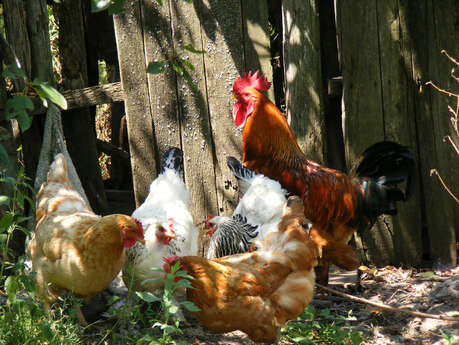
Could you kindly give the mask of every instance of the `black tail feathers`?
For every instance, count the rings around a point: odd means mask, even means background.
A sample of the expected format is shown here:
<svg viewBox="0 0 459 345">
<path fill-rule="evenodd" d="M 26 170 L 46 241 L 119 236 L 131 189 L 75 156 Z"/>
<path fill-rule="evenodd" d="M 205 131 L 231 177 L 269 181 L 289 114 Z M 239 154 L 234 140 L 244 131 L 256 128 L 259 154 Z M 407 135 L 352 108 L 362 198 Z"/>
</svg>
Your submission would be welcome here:
<svg viewBox="0 0 459 345">
<path fill-rule="evenodd" d="M 412 193 L 415 175 L 416 165 L 414 156 L 407 147 L 394 142 L 384 141 L 375 144 L 366 149 L 363 153 L 357 160 L 352 170 L 353 174 L 359 177 L 365 177 L 373 179 L 381 186 L 385 186 L 390 188 L 390 196 L 398 200 L 395 201 L 404 200 L 408 200 Z M 403 191 L 397 188 L 397 185 L 406 181 L 405 191 Z"/>
<path fill-rule="evenodd" d="M 241 162 L 235 158 L 228 155 L 227 160 L 227 165 L 232 172 L 235 177 L 239 180 L 247 180 L 252 178 L 256 175 L 254 172 L 243 166 Z"/>
<path fill-rule="evenodd" d="M 397 214 L 396 202 L 408 200 L 411 195 L 413 190 L 416 166 L 414 156 L 407 147 L 401 145 L 393 142 L 385 141 L 374 144 L 366 149 L 356 162 L 351 172 L 360 178 L 364 193 L 362 196 L 360 210 L 369 221 L 373 223 L 379 215 L 384 214 L 393 215 Z M 398 187 L 405 182 L 405 188 Z"/>
<path fill-rule="evenodd" d="M 162 161 L 161 168 L 161 172 L 159 173 L 163 173 L 166 169 L 171 169 L 175 170 L 180 173 L 184 172 L 183 171 L 183 154 L 182 150 L 179 149 L 174 147 L 171 147 L 164 155 Z"/>
</svg>

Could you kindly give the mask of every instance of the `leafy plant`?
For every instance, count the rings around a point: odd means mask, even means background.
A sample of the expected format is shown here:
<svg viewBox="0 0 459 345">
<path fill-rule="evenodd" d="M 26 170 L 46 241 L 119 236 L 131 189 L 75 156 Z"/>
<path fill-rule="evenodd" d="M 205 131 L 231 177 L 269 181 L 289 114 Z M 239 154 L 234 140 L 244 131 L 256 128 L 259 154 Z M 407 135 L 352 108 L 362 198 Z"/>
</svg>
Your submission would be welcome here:
<svg viewBox="0 0 459 345">
<path fill-rule="evenodd" d="M 287 334 L 283 335 L 287 340 L 292 341 L 296 344 L 320 344 L 335 345 L 360 344 L 362 341 L 362 336 L 360 332 L 354 332 L 346 329 L 346 321 L 356 319 L 352 315 L 352 311 L 350 311 L 347 317 L 338 316 L 338 317 L 331 315 L 329 309 L 325 309 L 318 313 L 312 306 L 308 306 L 303 312 L 295 321 L 289 322 L 282 332 Z"/>
<path fill-rule="evenodd" d="M 174 294 L 178 290 L 186 288 L 192 288 L 190 281 L 194 279 L 192 276 L 188 275 L 186 271 L 180 270 L 180 263 L 178 260 L 175 264 L 169 267 L 170 271 L 166 276 L 164 283 L 164 289 L 161 296 L 157 296 L 153 293 L 144 291 L 136 293 L 139 298 L 149 303 L 160 302 L 160 312 L 151 327 L 162 329 L 162 338 L 156 339 L 149 335 L 144 336 L 142 339 L 149 342 L 150 345 L 160 345 L 171 344 L 182 345 L 186 342 L 176 342 L 171 335 L 183 333 L 180 327 L 181 314 L 180 305 L 190 311 L 195 312 L 200 310 L 195 304 L 189 301 L 185 301 L 179 302 L 175 299 Z M 166 274 L 165 270 L 158 268 L 152 268 L 152 270 Z M 147 279 L 146 282 L 154 279 Z"/>
<path fill-rule="evenodd" d="M 9 184 L 12 190 L 12 196 L 4 195 L 0 195 L 0 205 L 5 209 L 0 220 L 0 245 L 1 257 L 2 259 L 0 265 L 0 284 L 2 282 L 5 269 L 16 265 L 10 261 L 9 244 L 14 232 L 18 230 L 22 231 L 27 235 L 29 235 L 29 231 L 23 224 L 31 218 L 30 216 L 24 216 L 26 207 L 26 203 L 28 203 L 31 209 L 34 209 L 34 201 L 25 193 L 26 189 L 34 193 L 34 189 L 29 183 L 30 179 L 25 175 L 23 167 L 20 167 L 16 178 L 8 177 L 0 178 L 0 183 Z"/>
<path fill-rule="evenodd" d="M 197 88 L 190 73 L 196 69 L 193 64 L 182 56 L 187 51 L 196 54 L 203 54 L 207 52 L 204 50 L 199 50 L 195 48 L 190 44 L 181 47 L 178 51 L 174 49 L 174 52 L 171 58 L 167 60 L 150 62 L 147 68 L 147 73 L 158 74 L 164 72 L 167 67 L 172 67 L 176 73 L 183 77 L 189 86 L 193 91 L 197 91 Z"/>
</svg>

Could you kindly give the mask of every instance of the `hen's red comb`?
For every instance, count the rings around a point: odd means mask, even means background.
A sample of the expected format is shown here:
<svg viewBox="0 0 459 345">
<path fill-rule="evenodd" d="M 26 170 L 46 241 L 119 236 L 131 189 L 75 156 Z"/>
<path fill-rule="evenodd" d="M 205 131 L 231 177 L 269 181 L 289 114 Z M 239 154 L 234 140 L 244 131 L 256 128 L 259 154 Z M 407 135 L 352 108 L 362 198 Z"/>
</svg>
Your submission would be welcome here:
<svg viewBox="0 0 459 345">
<path fill-rule="evenodd" d="M 142 239 L 144 236 L 144 232 L 142 223 L 138 220 L 134 218 L 135 223 L 137 224 L 139 228 L 142 235 Z"/>
<path fill-rule="evenodd" d="M 175 263 L 179 258 L 178 256 L 171 256 L 167 257 L 163 257 L 163 261 L 169 265 L 171 265 Z"/>
<path fill-rule="evenodd" d="M 233 92 L 236 94 L 240 94 L 244 89 L 248 87 L 253 88 L 259 91 L 264 91 L 268 90 L 271 86 L 271 82 L 267 80 L 264 74 L 259 77 L 259 71 L 257 70 L 253 75 L 250 70 L 248 74 L 244 73 L 242 77 L 237 78 L 233 85 Z"/>
</svg>

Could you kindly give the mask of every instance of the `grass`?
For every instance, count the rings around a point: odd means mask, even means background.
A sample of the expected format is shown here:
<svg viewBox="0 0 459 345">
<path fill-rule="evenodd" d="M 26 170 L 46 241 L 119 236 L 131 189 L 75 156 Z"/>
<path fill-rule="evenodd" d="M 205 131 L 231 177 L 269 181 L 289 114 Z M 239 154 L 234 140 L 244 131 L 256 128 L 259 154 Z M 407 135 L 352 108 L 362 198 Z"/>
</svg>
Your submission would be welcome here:
<svg viewBox="0 0 459 345">
<path fill-rule="evenodd" d="M 194 304 L 188 301 L 178 302 L 174 296 L 177 290 L 191 287 L 190 281 L 192 277 L 180 269 L 180 263 L 176 262 L 165 276 L 164 289 L 159 295 L 148 292 L 136 292 L 128 286 L 128 298 L 120 309 L 109 308 L 112 318 L 104 321 L 100 320 L 86 328 L 81 327 L 74 316 L 72 309 L 76 297 L 69 296 L 61 299 L 53 305 L 51 315 L 46 315 L 36 298 L 36 291 L 32 273 L 25 268 L 25 256 L 15 259 L 8 249 L 10 241 L 15 231 L 23 231 L 30 235 L 24 225 L 30 217 L 24 216 L 26 202 L 33 206 L 33 201 L 25 195 L 25 191 L 33 189 L 21 168 L 16 178 L 2 178 L 1 182 L 9 184 L 13 192 L 11 196 L 0 196 L 0 200 L 3 206 L 3 214 L 0 220 L 0 255 L 2 259 L 0 263 L 0 345 L 39 344 L 64 344 L 68 345 L 87 344 L 184 345 L 189 343 L 178 339 L 183 338 L 181 310 L 195 311 L 199 310 Z M 351 332 L 346 329 L 346 322 L 351 316 L 335 319 L 326 309 L 318 313 L 311 306 L 303 312 L 298 319 L 287 324 L 281 339 L 283 343 L 308 344 L 358 344 L 361 338 L 359 333 Z M 113 306 L 121 297 L 115 296 L 108 302 Z M 155 269 L 164 273 L 163 269 Z"/>
<path fill-rule="evenodd" d="M 281 339 L 291 344 L 314 344 L 333 345 L 360 344 L 363 340 L 361 333 L 352 331 L 347 328 L 347 321 L 355 319 L 352 315 L 352 311 L 349 312 L 347 317 L 338 317 L 331 315 L 329 310 L 325 309 L 318 311 L 313 307 L 309 305 L 296 320 L 290 321 L 282 331 L 282 335 Z"/>
</svg>

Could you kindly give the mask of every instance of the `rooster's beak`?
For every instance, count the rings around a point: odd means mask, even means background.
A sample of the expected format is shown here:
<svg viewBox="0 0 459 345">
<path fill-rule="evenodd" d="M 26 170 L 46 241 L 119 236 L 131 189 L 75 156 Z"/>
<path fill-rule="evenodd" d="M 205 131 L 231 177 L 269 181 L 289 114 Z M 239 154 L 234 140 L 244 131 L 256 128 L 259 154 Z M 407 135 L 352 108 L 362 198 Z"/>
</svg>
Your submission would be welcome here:
<svg viewBox="0 0 459 345">
<path fill-rule="evenodd" d="M 145 240 L 144 239 L 140 239 L 136 242 L 138 242 L 142 245 L 145 246 Z"/>
<path fill-rule="evenodd" d="M 237 98 L 234 94 L 234 92 L 231 96 L 232 101 L 233 100 L 236 100 Z"/>
</svg>

